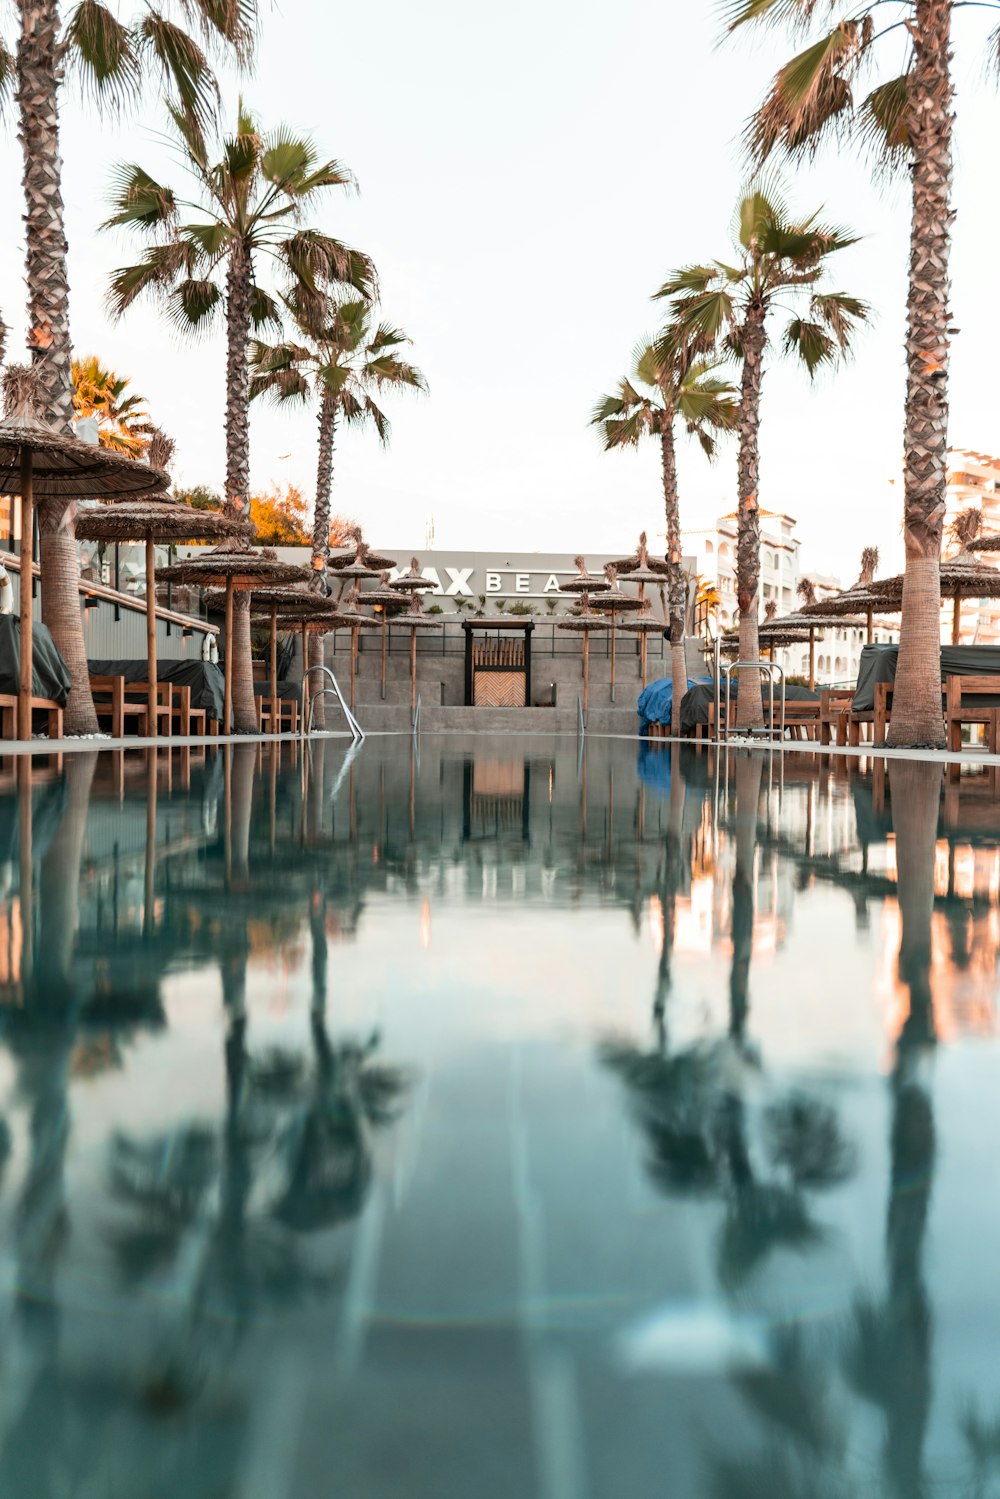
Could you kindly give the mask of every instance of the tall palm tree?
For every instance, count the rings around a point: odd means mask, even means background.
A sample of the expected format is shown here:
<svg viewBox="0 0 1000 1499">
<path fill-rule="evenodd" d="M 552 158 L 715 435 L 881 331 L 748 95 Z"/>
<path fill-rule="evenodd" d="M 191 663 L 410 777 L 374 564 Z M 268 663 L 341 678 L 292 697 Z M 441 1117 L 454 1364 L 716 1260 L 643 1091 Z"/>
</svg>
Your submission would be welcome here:
<svg viewBox="0 0 1000 1499">
<path fill-rule="evenodd" d="M 374 270 L 369 257 L 321 231 L 304 226 L 305 216 L 327 197 L 330 189 L 353 186 L 352 173 L 337 160 L 322 160 L 311 140 L 281 127 L 263 136 L 255 119 L 241 101 L 234 134 L 219 141 L 219 159 L 212 161 L 203 132 L 178 110 L 170 110 L 183 165 L 193 185 L 194 197 L 184 199 L 133 162 L 119 167 L 112 214 L 104 227 L 127 227 L 148 244 L 140 260 L 113 273 L 109 297 L 110 309 L 119 317 L 144 293 L 159 299 L 173 324 L 187 331 L 206 330 L 223 310 L 226 323 L 226 506 L 240 517 L 250 518 L 248 345 L 252 333 L 280 326 L 279 302 L 257 282 L 259 263 L 270 259 L 289 293 L 305 308 L 320 305 L 331 283 L 349 284 L 364 296 L 374 292 Z M 252 715 L 249 595 L 239 592 L 234 600 L 232 652 L 238 671 L 237 716 L 249 721 Z"/>
<path fill-rule="evenodd" d="M 13 79 L 22 152 L 29 340 L 38 372 L 44 419 L 68 429 L 73 419 L 67 259 L 59 136 L 59 96 L 65 76 L 75 72 L 88 92 L 100 103 L 118 106 L 134 98 L 149 75 L 196 129 L 208 125 L 218 99 L 218 87 L 203 48 L 220 43 L 242 62 L 252 54 L 257 0 L 161 0 L 160 5 L 137 6 L 133 21 L 123 22 L 97 0 L 84 0 L 62 16 L 59 0 L 16 0 L 19 33 L 13 46 L 0 37 L 0 82 Z M 44 508 L 40 516 L 39 560 L 42 574 L 42 615 L 71 670 L 72 690 L 66 709 L 66 731 L 76 734 L 98 731 L 87 675 L 78 587 L 79 563 L 74 532 L 74 508 Z"/>
<path fill-rule="evenodd" d="M 735 429 L 738 417 L 733 387 L 712 374 L 715 366 L 698 356 L 691 342 L 668 332 L 657 341 L 641 341 L 633 351 L 631 375 L 621 380 L 614 395 L 602 396 L 590 420 L 600 426 L 606 450 L 637 446 L 646 435 L 659 439 L 666 520 L 672 682 L 671 734 L 679 735 L 681 700 L 687 688 L 684 636 L 685 589 L 681 561 L 681 541 L 674 426 L 679 417 L 689 435 L 696 436 L 708 458 L 715 458 L 717 432 Z"/>
<path fill-rule="evenodd" d="M 794 217 L 773 186 L 760 184 L 747 188 L 736 207 L 734 240 L 735 264 L 715 261 L 678 270 L 664 284 L 656 295 L 672 299 L 672 313 L 682 333 L 711 347 L 718 342 L 741 366 L 738 477 L 737 596 L 740 622 L 740 657 L 746 661 L 759 659 L 758 627 L 760 556 L 759 479 L 760 407 L 765 360 L 775 315 L 793 305 L 782 335 L 782 351 L 798 357 L 810 376 L 848 354 L 855 326 L 868 318 L 867 304 L 843 292 L 822 289 L 830 256 L 856 241 L 845 230 L 819 224 L 816 216 Z M 737 703 L 737 719 L 742 727 L 753 728 L 764 724 L 759 672 L 744 672 Z"/>
<path fill-rule="evenodd" d="M 779 150 L 790 156 L 811 155 L 826 136 L 845 138 L 867 150 L 881 171 L 910 169 L 912 184 L 907 329 L 907 382 L 904 421 L 904 536 L 906 563 L 894 713 L 887 742 L 900 746 L 944 745 L 940 700 L 939 568 L 945 505 L 949 407 L 947 379 L 950 353 L 949 266 L 952 215 L 952 14 L 963 0 L 900 0 L 884 25 L 878 25 L 868 1 L 833 0 L 825 7 L 824 33 L 780 69 L 749 131 L 749 143 L 758 161 Z M 815 0 L 733 0 L 729 17 L 730 30 L 755 21 L 781 21 L 807 27 L 820 10 Z M 1000 30 L 992 31 L 989 50 L 996 57 Z M 906 44 L 899 70 L 899 43 Z"/>
<path fill-rule="evenodd" d="M 286 301 L 295 325 L 296 339 L 270 344 L 257 340 L 250 345 L 250 397 L 269 396 L 278 402 L 315 400 L 318 407 L 318 452 L 313 537 L 313 568 L 324 569 L 329 552 L 334 449 L 338 422 L 351 426 L 373 426 L 383 446 L 389 442 L 390 423 L 374 397 L 394 388 L 428 389 L 423 373 L 395 351 L 411 341 L 403 331 L 385 322 L 375 323 L 371 305 L 364 299 L 339 300 L 330 296 L 317 306 L 312 298 L 294 294 Z"/>
<path fill-rule="evenodd" d="M 155 430 L 147 409 L 146 398 L 138 393 L 125 394 L 130 380 L 102 365 L 96 355 L 72 360 L 73 402 L 75 415 L 79 418 L 96 417 L 98 424 L 98 434 L 100 445 L 126 456 L 137 458 L 144 453 Z"/>
</svg>

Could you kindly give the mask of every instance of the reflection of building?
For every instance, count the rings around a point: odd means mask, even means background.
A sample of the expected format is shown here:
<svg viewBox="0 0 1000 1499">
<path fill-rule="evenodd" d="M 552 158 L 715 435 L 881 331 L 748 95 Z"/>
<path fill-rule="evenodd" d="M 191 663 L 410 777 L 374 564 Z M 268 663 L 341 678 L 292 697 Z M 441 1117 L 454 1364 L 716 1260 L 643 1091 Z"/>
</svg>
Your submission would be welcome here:
<svg viewBox="0 0 1000 1499">
<path fill-rule="evenodd" d="M 957 548 L 948 537 L 947 529 L 961 511 L 971 506 L 981 509 L 983 519 L 982 530 L 984 535 L 1000 535 L 1000 458 L 967 450 L 951 449 L 948 455 L 946 533 L 945 554 L 953 554 Z M 1000 642 L 1000 599 L 984 599 L 974 598 L 963 603 L 961 611 L 961 638 L 963 643 L 994 644 Z M 953 606 L 950 600 L 945 603 L 942 616 L 942 639 L 951 641 Z"/>
</svg>

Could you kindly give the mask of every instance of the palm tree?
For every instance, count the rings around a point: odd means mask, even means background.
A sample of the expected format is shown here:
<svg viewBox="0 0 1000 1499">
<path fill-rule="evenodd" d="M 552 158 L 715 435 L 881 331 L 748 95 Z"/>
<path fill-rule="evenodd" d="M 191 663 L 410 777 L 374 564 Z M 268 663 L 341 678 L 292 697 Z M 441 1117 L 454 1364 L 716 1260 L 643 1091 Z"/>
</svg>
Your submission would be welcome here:
<svg viewBox="0 0 1000 1499">
<path fill-rule="evenodd" d="M 97 417 L 99 444 L 113 451 L 134 458 L 140 457 L 146 450 L 149 439 L 156 430 L 150 419 L 144 396 L 134 393 L 126 395 L 129 379 L 102 365 L 96 356 L 72 360 L 73 402 L 75 415 L 79 418 Z"/>
<path fill-rule="evenodd" d="M 221 140 L 219 160 L 212 162 L 203 133 L 176 109 L 170 110 L 182 160 L 194 186 L 195 198 L 185 200 L 133 162 L 119 167 L 113 213 L 104 227 L 126 227 L 150 243 L 138 263 L 118 269 L 112 277 L 109 300 L 114 316 L 121 316 L 136 299 L 148 293 L 159 299 L 172 323 L 188 332 L 204 329 L 224 310 L 226 322 L 226 504 L 238 517 L 250 518 L 248 343 L 252 332 L 280 327 L 279 302 L 259 285 L 255 275 L 261 260 L 270 259 L 300 305 L 315 307 L 332 283 L 350 284 L 364 296 L 374 291 L 374 271 L 369 257 L 325 233 L 303 226 L 305 215 L 333 188 L 353 186 L 353 175 L 339 161 L 321 159 L 310 139 L 280 127 L 265 137 L 241 101 L 234 135 Z M 234 602 L 232 652 L 239 669 L 235 701 L 252 705 L 249 595 L 240 592 Z"/>
<path fill-rule="evenodd" d="M 394 351 L 411 341 L 403 331 L 385 322 L 375 323 L 370 303 L 362 299 L 341 300 L 330 297 L 317 307 L 311 298 L 294 295 L 287 300 L 299 341 L 284 341 L 271 345 L 258 340 L 250 344 L 250 397 L 269 396 L 279 402 L 317 400 L 319 433 L 315 507 L 313 527 L 313 568 L 324 569 L 329 552 L 334 447 L 339 420 L 350 426 L 373 426 L 383 446 L 389 442 L 390 423 L 374 397 L 391 388 L 428 389 L 422 372 Z"/>
<path fill-rule="evenodd" d="M 672 299 L 672 312 L 683 335 L 709 348 L 719 343 L 741 366 L 738 478 L 737 598 L 740 621 L 740 658 L 748 661 L 759 659 L 758 625 L 760 556 L 759 495 L 759 436 L 762 383 L 773 315 L 795 303 L 782 335 L 782 350 L 799 358 L 810 376 L 848 354 L 855 325 L 869 317 L 867 304 L 843 292 L 821 289 L 830 256 L 856 241 L 844 230 L 819 224 L 816 215 L 795 219 L 772 185 L 761 184 L 747 188 L 736 207 L 734 244 L 737 261 L 731 265 L 716 261 L 676 271 L 656 295 Z M 737 721 L 748 729 L 762 726 L 763 714 L 759 672 L 744 673 L 737 702 Z"/>
<path fill-rule="evenodd" d="M 688 686 L 684 645 L 685 588 L 681 563 L 681 542 L 675 446 L 675 422 L 679 416 L 689 435 L 696 436 L 709 459 L 715 457 L 717 432 L 735 428 L 739 411 L 732 399 L 733 387 L 712 375 L 715 366 L 698 357 L 691 342 L 674 336 L 670 330 L 656 342 L 643 341 L 633 351 L 631 376 L 621 380 L 614 395 L 601 397 L 590 420 L 601 428 L 605 449 L 636 447 L 644 436 L 659 438 L 669 565 L 669 619 L 673 689 L 670 733 L 679 735 L 681 701 Z"/>
<path fill-rule="evenodd" d="M 177 109 L 198 129 L 209 123 L 219 92 L 201 43 L 222 44 L 242 62 L 250 59 L 256 19 L 256 0 L 165 0 L 159 7 L 141 6 L 132 22 L 126 24 L 95 0 L 73 6 L 63 21 L 59 0 L 16 0 L 20 28 L 16 48 L 0 40 L 0 79 L 14 80 L 23 165 L 29 339 L 39 378 L 43 418 L 69 430 L 73 417 L 67 259 L 59 136 L 59 94 L 66 74 L 74 71 L 98 103 L 118 107 L 135 96 L 151 73 Z M 40 514 L 39 558 L 42 575 L 42 615 L 71 670 L 72 690 L 66 710 L 67 733 L 95 733 L 98 728 L 89 687 L 78 590 L 79 568 L 72 508 L 47 507 Z"/>
<path fill-rule="evenodd" d="M 780 69 L 749 131 L 749 145 L 759 161 L 778 149 L 788 156 L 811 155 L 826 136 L 843 136 L 866 149 L 882 172 L 910 169 L 912 184 L 907 330 L 907 384 L 904 423 L 904 537 L 906 561 L 895 707 L 887 743 L 903 746 L 944 745 L 940 700 L 939 568 L 945 504 L 949 409 L 947 383 L 950 350 L 949 265 L 952 214 L 952 14 L 963 0 L 900 0 L 889 24 L 877 27 L 868 1 L 834 0 L 826 7 L 830 30 Z M 818 8 L 809 0 L 733 0 L 729 29 L 767 19 L 809 23 Z M 869 85 L 883 57 L 882 39 L 891 33 L 885 74 L 876 72 L 874 86 L 855 93 L 859 77 L 867 75 Z M 988 46 L 995 57 L 999 32 L 994 30 Z M 901 40 L 905 45 L 902 70 L 897 62 Z"/>
</svg>

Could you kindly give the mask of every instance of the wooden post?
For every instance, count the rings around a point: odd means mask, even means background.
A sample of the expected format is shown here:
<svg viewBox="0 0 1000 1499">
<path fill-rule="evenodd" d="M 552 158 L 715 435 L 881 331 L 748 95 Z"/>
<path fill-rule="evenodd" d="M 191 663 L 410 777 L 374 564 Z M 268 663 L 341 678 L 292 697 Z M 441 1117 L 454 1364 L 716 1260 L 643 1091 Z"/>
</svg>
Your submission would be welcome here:
<svg viewBox="0 0 1000 1499">
<path fill-rule="evenodd" d="M 584 630 L 583 635 L 583 710 L 585 716 L 588 708 L 589 666 L 589 640 L 590 630 Z"/>
<path fill-rule="evenodd" d="M 648 640 L 647 633 L 643 630 L 640 635 L 641 682 L 644 689 L 647 684 L 647 650 Z"/>
<path fill-rule="evenodd" d="M 155 545 L 151 536 L 147 535 L 145 546 L 146 580 L 147 683 L 148 690 L 147 733 L 149 737 L 157 738 L 158 728 L 157 701 L 157 653 L 155 599 Z"/>
<path fill-rule="evenodd" d="M 302 734 L 306 733 L 309 697 L 308 660 L 308 624 L 304 621 L 300 628 L 302 656 Z"/>
<path fill-rule="evenodd" d="M 867 612 L 867 639 L 866 643 L 870 645 L 873 641 L 873 611 L 870 607 Z"/>
<path fill-rule="evenodd" d="M 960 642 L 961 608 L 962 597 L 960 591 L 956 591 L 953 606 L 952 644 L 956 646 Z"/>
<path fill-rule="evenodd" d="M 226 736 L 231 733 L 232 717 L 233 626 L 233 602 L 234 580 L 231 574 L 226 581 L 225 620 L 226 641 L 225 646 L 224 679 L 224 706 L 222 732 Z"/>
<path fill-rule="evenodd" d="M 272 605 L 270 619 L 270 694 L 272 701 L 271 728 L 273 732 L 274 726 L 274 719 L 277 712 L 277 616 L 278 612 L 277 605 Z"/>
<path fill-rule="evenodd" d="M 809 684 L 810 690 L 815 690 L 815 631 L 813 627 L 810 627 L 809 634 Z"/>
<path fill-rule="evenodd" d="M 416 640 L 417 632 L 416 628 L 411 628 L 410 633 L 411 638 L 410 645 L 411 689 L 411 716 L 416 710 L 417 682 L 417 657 Z"/>
<path fill-rule="evenodd" d="M 19 822 L 19 898 L 21 933 L 20 979 L 23 993 L 27 988 L 33 975 L 34 942 L 33 861 L 32 781 L 33 767 L 31 755 L 25 755 L 18 758 L 17 767 Z"/>
<path fill-rule="evenodd" d="M 33 475 L 33 455 L 30 447 L 23 443 L 20 452 L 21 486 L 20 603 L 20 666 L 17 723 L 17 736 L 19 740 L 30 741 L 32 736 L 31 705 L 33 678 L 33 552 L 34 530 Z"/>
<path fill-rule="evenodd" d="M 351 629 L 350 684 L 350 707 L 353 713 L 355 706 L 355 702 L 359 633 L 359 629 L 355 627 Z"/>
<path fill-rule="evenodd" d="M 616 700 L 615 681 L 616 657 L 616 641 L 615 614 L 613 610 L 611 614 L 610 671 L 610 699 L 613 704 Z"/>
<path fill-rule="evenodd" d="M 384 604 L 382 610 L 381 655 L 381 698 L 385 701 L 386 693 L 387 655 L 388 627 L 388 610 Z"/>
</svg>

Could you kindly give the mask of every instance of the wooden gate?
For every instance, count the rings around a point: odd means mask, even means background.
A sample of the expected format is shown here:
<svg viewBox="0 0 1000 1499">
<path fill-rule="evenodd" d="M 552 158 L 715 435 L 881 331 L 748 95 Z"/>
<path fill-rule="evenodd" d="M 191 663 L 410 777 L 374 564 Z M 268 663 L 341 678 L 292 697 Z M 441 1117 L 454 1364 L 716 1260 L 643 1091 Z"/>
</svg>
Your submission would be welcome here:
<svg viewBox="0 0 1000 1499">
<path fill-rule="evenodd" d="M 477 621 L 463 621 L 466 637 L 466 705 L 486 707 L 522 707 L 530 705 L 530 634 L 533 624 L 512 621 L 488 626 Z"/>
</svg>

